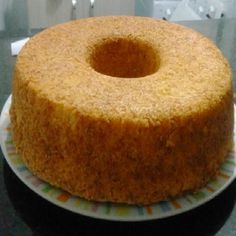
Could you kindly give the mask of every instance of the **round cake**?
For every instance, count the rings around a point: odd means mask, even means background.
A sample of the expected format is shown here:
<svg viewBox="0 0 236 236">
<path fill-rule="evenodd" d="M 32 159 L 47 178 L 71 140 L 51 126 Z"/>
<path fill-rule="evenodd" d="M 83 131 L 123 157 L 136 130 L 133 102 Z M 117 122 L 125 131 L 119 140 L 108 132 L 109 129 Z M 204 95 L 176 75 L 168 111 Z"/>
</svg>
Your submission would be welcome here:
<svg viewBox="0 0 236 236">
<path fill-rule="evenodd" d="M 73 194 L 90 200 L 137 204 L 149 204 L 174 197 L 189 191 L 194 191 L 203 186 L 211 179 L 215 177 L 232 144 L 233 120 L 233 98 L 231 72 L 229 65 L 220 51 L 212 42 L 202 35 L 188 28 L 175 24 L 149 18 L 126 16 L 110 16 L 78 20 L 55 26 L 44 31 L 31 38 L 18 56 L 14 73 L 11 109 L 10 113 L 14 143 L 23 160 L 30 170 L 40 178 Z"/>
</svg>

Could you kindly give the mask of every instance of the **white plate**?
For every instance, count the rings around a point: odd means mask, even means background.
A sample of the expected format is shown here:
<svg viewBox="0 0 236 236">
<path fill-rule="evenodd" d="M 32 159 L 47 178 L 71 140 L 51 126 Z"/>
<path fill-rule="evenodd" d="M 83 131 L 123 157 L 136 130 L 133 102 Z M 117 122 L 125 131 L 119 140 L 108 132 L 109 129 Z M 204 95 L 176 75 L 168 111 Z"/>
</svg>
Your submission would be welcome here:
<svg viewBox="0 0 236 236">
<path fill-rule="evenodd" d="M 207 186 L 196 192 L 191 194 L 187 194 L 183 196 L 170 201 L 165 201 L 147 206 L 132 206 L 123 204 L 101 203 L 86 200 L 78 197 L 72 196 L 60 189 L 56 188 L 34 176 L 27 168 L 22 161 L 20 157 L 16 152 L 15 147 L 12 141 L 10 126 L 9 111 L 11 100 L 11 95 L 6 102 L 3 108 L 0 119 L 0 135 L 1 147 L 6 160 L 11 168 L 21 181 L 25 184 L 32 190 L 42 197 L 54 204 L 61 207 L 76 213 L 91 217 L 110 220 L 123 221 L 139 221 L 164 218 L 188 211 L 199 206 L 213 198 L 225 189 L 234 179 L 236 175 L 236 157 L 234 148 L 231 150 L 222 166 L 218 175 L 215 180 L 207 184 Z M 236 139 L 234 135 L 234 143 Z"/>
</svg>

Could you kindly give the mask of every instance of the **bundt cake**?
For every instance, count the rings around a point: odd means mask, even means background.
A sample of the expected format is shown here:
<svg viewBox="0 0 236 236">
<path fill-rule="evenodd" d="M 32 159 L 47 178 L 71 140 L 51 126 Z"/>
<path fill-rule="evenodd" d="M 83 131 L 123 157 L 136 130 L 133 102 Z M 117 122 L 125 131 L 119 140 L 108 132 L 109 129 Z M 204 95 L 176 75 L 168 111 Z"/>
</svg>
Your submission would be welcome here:
<svg viewBox="0 0 236 236">
<path fill-rule="evenodd" d="M 199 33 L 180 25 L 150 18 L 129 16 L 105 16 L 78 20 L 58 25 L 43 31 L 31 38 L 19 55 L 15 66 L 10 114 L 14 142 L 21 157 L 30 170 L 40 178 L 73 194 L 90 200 L 137 204 L 149 204 L 177 196 L 189 191 L 193 191 L 203 186 L 216 175 L 232 144 L 233 120 L 233 100 L 231 70 L 228 63 L 218 48 L 208 39 Z"/>
</svg>

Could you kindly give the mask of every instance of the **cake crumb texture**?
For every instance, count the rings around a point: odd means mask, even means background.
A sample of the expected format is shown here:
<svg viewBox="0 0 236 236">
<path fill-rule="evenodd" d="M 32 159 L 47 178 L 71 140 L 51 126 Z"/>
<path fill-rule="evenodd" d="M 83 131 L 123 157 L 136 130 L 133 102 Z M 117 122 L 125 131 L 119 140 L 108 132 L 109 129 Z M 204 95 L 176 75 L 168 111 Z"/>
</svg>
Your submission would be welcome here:
<svg viewBox="0 0 236 236">
<path fill-rule="evenodd" d="M 233 121 L 233 99 L 231 71 L 228 63 L 218 48 L 209 39 L 190 29 L 176 24 L 144 17 L 118 16 L 108 16 L 83 19 L 61 24 L 45 30 L 30 39 L 18 56 L 14 72 L 10 115 L 14 142 L 20 155 L 30 170 L 40 178 L 73 194 L 88 199 L 133 204 L 149 204 L 177 196 L 189 191 L 195 191 L 203 186 L 216 175 L 232 144 Z"/>
</svg>

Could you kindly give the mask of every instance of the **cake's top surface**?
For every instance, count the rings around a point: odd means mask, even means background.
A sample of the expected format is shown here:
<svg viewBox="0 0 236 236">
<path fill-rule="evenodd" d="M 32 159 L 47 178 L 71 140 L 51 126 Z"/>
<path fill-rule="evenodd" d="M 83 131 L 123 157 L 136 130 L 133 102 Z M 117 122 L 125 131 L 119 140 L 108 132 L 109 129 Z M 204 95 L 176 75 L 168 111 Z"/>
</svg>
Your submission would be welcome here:
<svg viewBox="0 0 236 236">
<path fill-rule="evenodd" d="M 15 72 L 15 78 L 28 85 L 39 94 L 66 107 L 71 108 L 87 115 L 102 117 L 129 119 L 152 123 L 167 117 L 173 117 L 177 115 L 195 113 L 219 102 L 232 87 L 230 67 L 221 53 L 212 42 L 200 34 L 184 27 L 171 23 L 143 17 L 113 16 L 115 17 L 100 17 L 83 19 L 55 26 L 40 33 L 31 39 L 23 49 L 18 57 Z"/>
</svg>

